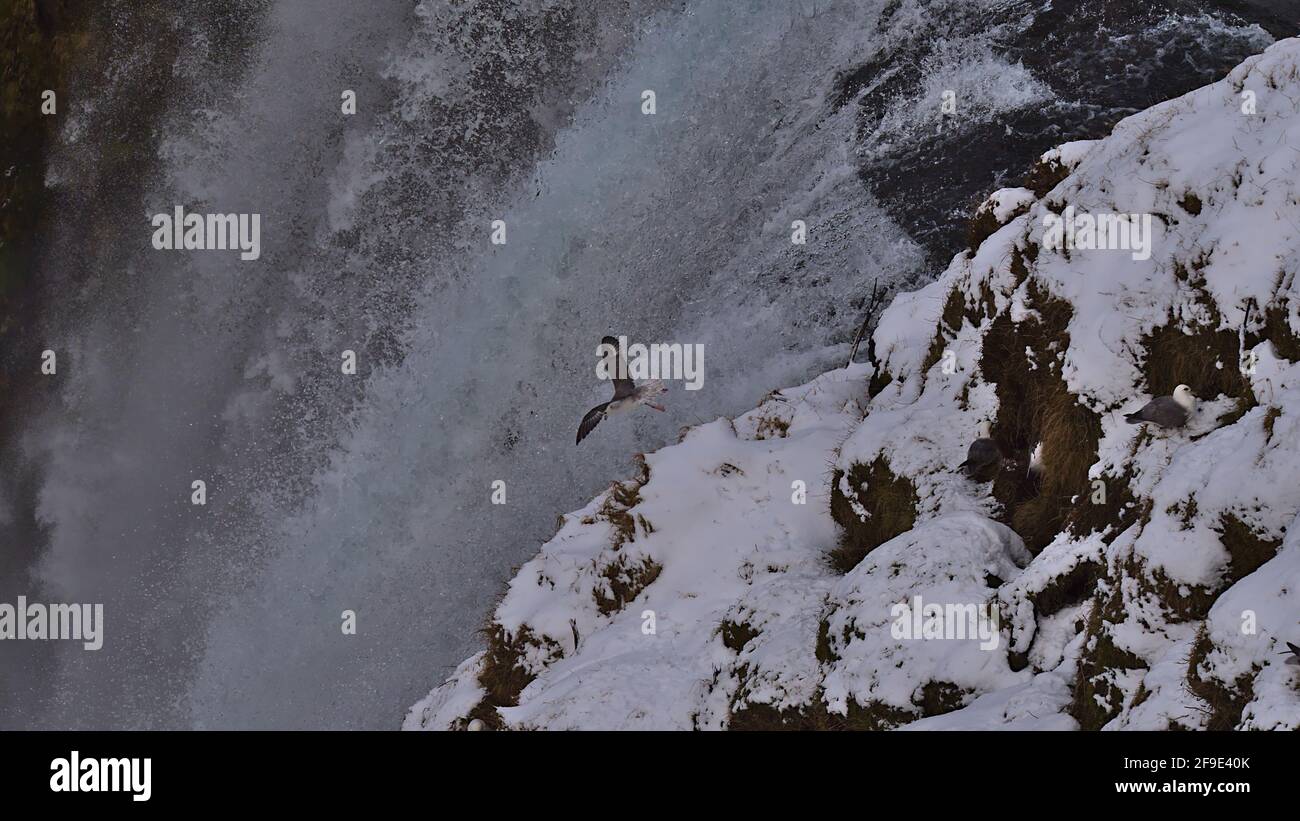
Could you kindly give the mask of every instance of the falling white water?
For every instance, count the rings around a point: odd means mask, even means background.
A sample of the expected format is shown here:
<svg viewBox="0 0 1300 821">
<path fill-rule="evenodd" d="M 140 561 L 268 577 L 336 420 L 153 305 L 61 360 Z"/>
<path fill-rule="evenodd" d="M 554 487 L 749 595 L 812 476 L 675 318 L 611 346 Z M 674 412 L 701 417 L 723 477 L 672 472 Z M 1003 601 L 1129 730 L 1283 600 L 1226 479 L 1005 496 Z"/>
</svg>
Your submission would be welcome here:
<svg viewBox="0 0 1300 821">
<path fill-rule="evenodd" d="M 853 109 L 829 113 L 823 92 L 838 57 L 849 60 L 870 17 L 860 10 L 792 15 L 786 3 L 737 8 L 717 3 L 649 20 L 624 64 L 556 140 L 555 152 L 494 211 L 485 208 L 469 221 L 466 258 L 430 261 L 433 282 L 455 281 L 422 298 L 402 362 L 371 377 L 364 405 L 303 510 L 283 524 L 276 553 L 258 579 L 212 622 L 194 694 L 196 718 L 203 724 L 390 724 L 411 696 L 465 655 L 509 572 L 548 535 L 557 513 L 572 508 L 611 479 L 629 474 L 631 454 L 672 440 L 678 427 L 751 405 L 764 394 L 844 355 L 826 342 L 855 323 L 853 312 L 838 313 L 872 276 L 901 278 L 915 262 L 914 251 L 866 195 L 852 164 Z M 595 347 L 604 333 L 625 333 L 635 340 L 704 344 L 705 388 L 695 393 L 671 385 L 667 415 L 609 420 L 578 449 L 572 443 L 578 419 L 609 390 L 594 378 Z M 790 221 L 808 221 L 816 253 L 791 246 Z M 338 613 L 357 611 L 359 636 L 339 635 Z M 507 222 L 507 245 L 488 244 L 491 219 Z M 506 482 L 507 505 L 490 504 L 491 485 Z M 656 92 L 656 114 L 640 112 L 644 90 Z M 252 671 L 245 685 L 231 687 L 231 670 Z"/>
<path fill-rule="evenodd" d="M 591 67 L 570 79 L 579 104 L 529 112 L 549 135 L 542 160 L 502 173 L 449 175 L 417 147 L 429 112 L 468 96 L 475 66 L 437 37 L 450 12 L 422 5 L 413 34 L 406 4 L 282 3 L 271 10 L 259 61 L 240 89 L 177 125 L 164 144 L 165 181 L 144 206 L 148 214 L 174 205 L 263 213 L 263 260 L 245 265 L 219 254 L 164 255 L 147 249 L 148 221 L 142 214 L 137 265 L 52 329 L 72 361 L 62 392 L 25 435 L 26 455 L 43 466 L 39 513 L 47 535 L 37 572 L 46 596 L 106 603 L 106 648 L 99 654 L 61 653 L 44 695 L 23 703 L 19 723 L 61 726 L 396 727 L 405 709 L 467 654 L 506 578 L 551 532 L 556 517 L 632 470 L 631 455 L 673 441 L 680 427 L 753 406 L 765 393 L 841 363 L 860 317 L 851 306 L 877 277 L 894 287 L 914 281 L 922 256 L 857 178 L 856 106 L 829 103 L 834 77 L 880 49 L 880 2 L 699 1 L 618 23 L 614 11 L 575 51 Z M 595 377 L 595 345 L 608 332 L 644 342 L 703 343 L 705 388 L 691 393 L 670 382 L 666 412 L 611 419 L 575 448 L 577 420 L 609 392 Z M 977 60 L 981 78 L 993 78 L 988 48 L 952 48 L 943 70 L 960 77 L 962 59 Z M 340 127 L 338 88 L 355 86 L 369 114 Z M 1023 105 L 1042 91 L 1023 82 L 1007 87 L 1006 106 Z M 504 159 L 465 130 L 482 166 L 510 166 Z M 362 373 L 339 375 L 341 350 L 357 349 Z M 209 506 L 189 505 L 190 482 L 208 481 Z M 488 243 L 493 219 L 507 222 L 507 245 Z M 791 244 L 792 221 L 807 221 L 809 244 Z M 342 611 L 356 611 L 358 635 L 342 635 Z M 490 504 L 493 481 L 506 482 L 507 505 Z M 645 90 L 656 92 L 656 114 L 641 113 Z"/>
</svg>

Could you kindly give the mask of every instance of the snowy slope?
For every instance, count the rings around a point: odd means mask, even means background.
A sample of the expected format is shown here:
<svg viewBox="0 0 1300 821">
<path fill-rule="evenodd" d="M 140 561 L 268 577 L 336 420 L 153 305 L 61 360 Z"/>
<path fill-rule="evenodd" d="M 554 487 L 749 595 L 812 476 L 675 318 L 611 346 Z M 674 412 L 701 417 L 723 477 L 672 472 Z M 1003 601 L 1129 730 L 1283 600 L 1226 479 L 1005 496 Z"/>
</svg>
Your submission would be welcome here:
<svg viewBox="0 0 1300 821">
<path fill-rule="evenodd" d="M 1300 41 L 1288 39 L 1244 63 L 1222 81 L 1130 117 L 1102 141 L 1067 144 L 1045 155 L 1023 187 L 995 193 L 976 216 L 989 234 L 927 287 L 896 299 L 876 326 L 869 365 L 851 367 L 768 397 L 756 411 L 689 429 L 680 444 L 646 455 L 642 477 L 619 484 L 573 515 L 514 579 L 488 630 L 488 646 L 409 712 L 406 728 L 800 728 L 1029 729 L 1300 728 L 1300 666 L 1282 651 L 1300 640 L 1300 538 L 1290 526 L 1300 513 L 1300 301 L 1292 295 L 1300 254 Z M 1151 253 L 1050 247 L 1045 241 L 1045 216 L 1072 212 L 1151 215 Z M 988 607 L 998 614 L 998 640 L 898 636 L 894 606 L 920 598 L 931 604 Z M 1122 417 L 1184 382 L 1201 401 L 1186 429 L 1163 432 L 1128 425 Z M 956 470 L 984 420 L 1007 459 L 991 481 L 975 481 Z M 1036 480 L 1026 470 L 1035 449 L 1043 469 Z M 807 483 L 807 504 L 799 504 L 796 481 Z"/>
</svg>

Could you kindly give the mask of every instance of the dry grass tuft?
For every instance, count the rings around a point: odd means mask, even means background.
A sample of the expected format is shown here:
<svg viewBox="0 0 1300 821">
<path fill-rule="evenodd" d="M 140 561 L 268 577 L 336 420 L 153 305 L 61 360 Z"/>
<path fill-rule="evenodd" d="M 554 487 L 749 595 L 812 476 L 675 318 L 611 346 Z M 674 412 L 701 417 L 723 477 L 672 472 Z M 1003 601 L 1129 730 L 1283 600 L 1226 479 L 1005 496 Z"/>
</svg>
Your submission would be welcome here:
<svg viewBox="0 0 1300 821">
<path fill-rule="evenodd" d="M 727 728 L 734 731 L 882 731 L 891 729 L 918 719 L 917 715 L 874 702 L 861 706 L 850 700 L 846 715 L 829 712 L 821 701 L 801 708 L 778 709 L 766 704 L 747 704 L 731 712 Z"/>
<path fill-rule="evenodd" d="M 1022 186 L 1032 190 L 1039 199 L 1045 196 L 1069 175 L 1069 169 L 1058 161 L 1054 160 L 1046 162 L 1040 159 L 1031 168 Z"/>
<path fill-rule="evenodd" d="M 755 439 L 762 440 L 787 437 L 790 424 L 789 420 L 773 415 L 768 415 L 761 418 L 755 429 Z"/>
<path fill-rule="evenodd" d="M 1213 644 L 1204 626 L 1199 630 L 1188 661 L 1187 679 L 1188 689 L 1209 706 L 1206 730 L 1234 730 L 1240 723 L 1245 707 L 1253 698 L 1253 678 L 1260 668 L 1256 667 L 1251 672 L 1238 677 L 1232 685 L 1226 686 L 1212 678 L 1202 678 L 1200 667 L 1213 649 Z"/>
<path fill-rule="evenodd" d="M 1070 570 L 1028 597 L 1033 606 L 1036 617 L 1041 618 L 1050 616 L 1068 607 L 1079 604 L 1094 594 L 1097 582 L 1104 574 L 1105 568 L 1099 561 L 1081 561 Z"/>
<path fill-rule="evenodd" d="M 849 573 L 871 550 L 914 527 L 919 498 L 914 484 L 906 477 L 895 476 L 884 457 L 877 457 L 869 466 L 858 464 L 852 466 L 846 477 L 842 471 L 836 471 L 832 479 L 831 496 L 831 515 L 841 527 L 840 543 L 829 555 L 831 565 L 841 573 Z M 852 498 L 841 490 L 841 478 L 846 478 Z M 853 504 L 866 511 L 865 519 L 860 518 Z"/>
<path fill-rule="evenodd" d="M 615 533 L 611 546 L 616 550 L 625 544 L 634 540 L 636 536 L 637 517 L 632 514 L 631 509 L 641 502 L 639 492 L 643 482 L 636 480 L 624 482 L 616 482 L 611 485 L 609 494 L 599 510 L 597 516 L 606 519 L 614 529 Z"/>
<path fill-rule="evenodd" d="M 1214 330 L 1210 327 L 1195 325 L 1181 326 L 1170 316 L 1170 321 L 1146 336 L 1142 342 L 1146 353 L 1143 369 L 1147 389 L 1154 396 L 1170 395 L 1179 384 L 1187 384 L 1197 396 L 1206 399 L 1224 395 L 1240 399 L 1252 399 L 1249 382 L 1240 371 L 1239 339 L 1237 334 L 1229 330 Z"/>
<path fill-rule="evenodd" d="M 466 716 L 466 722 L 477 718 L 490 730 L 504 729 L 504 723 L 496 708 L 517 706 L 520 693 L 536 676 L 523 663 L 526 654 L 530 648 L 541 649 L 549 661 L 563 657 L 562 649 L 558 643 L 546 637 L 538 637 L 525 625 L 512 637 L 500 625 L 491 624 L 484 630 L 487 640 L 486 652 L 478 680 L 485 691 L 484 697 Z"/>
<path fill-rule="evenodd" d="M 1043 448 L 1042 486 L 1031 485 L 1019 469 L 999 477 L 994 486 L 994 496 L 1000 503 L 1007 521 L 1034 553 L 1041 551 L 1065 525 L 1069 513 L 1080 495 L 1089 490 L 1088 471 L 1095 459 L 1101 433 L 1100 418 L 1070 393 L 1060 373 L 1060 359 L 1069 346 L 1068 326 L 1073 312 L 1069 303 L 1053 296 L 1030 278 L 1028 282 L 1028 302 L 1039 314 L 1017 324 L 1005 313 L 995 318 L 985 339 L 980 368 L 987 381 L 995 383 L 1000 410 L 991 435 L 1015 465 L 1028 465 L 1030 451 L 1041 441 Z"/>
<path fill-rule="evenodd" d="M 655 581 L 662 571 L 662 565 L 648 558 L 643 559 L 638 562 L 630 562 L 625 555 L 621 554 L 600 570 L 599 576 L 605 583 L 595 589 L 593 595 L 599 611 L 605 615 L 621 611 L 628 603 L 633 600 L 648 586 Z"/>
<path fill-rule="evenodd" d="M 1292 362 L 1300 361 L 1300 336 L 1293 329 L 1289 318 L 1291 313 L 1288 300 L 1271 305 L 1265 312 L 1264 336 L 1271 342 L 1276 354 Z"/>
<path fill-rule="evenodd" d="M 1183 196 L 1178 203 L 1183 210 L 1194 216 L 1199 215 L 1202 210 L 1202 203 L 1198 195 L 1188 190 Z"/>
<path fill-rule="evenodd" d="M 719 634 L 722 639 L 724 646 L 739 654 L 749 642 L 758 636 L 760 632 L 745 622 L 737 622 L 730 620 L 724 620 L 719 628 Z"/>
<path fill-rule="evenodd" d="M 1275 556 L 1282 545 L 1282 539 L 1267 539 L 1258 535 L 1240 519 L 1227 511 L 1220 515 L 1218 531 L 1220 535 L 1220 541 L 1229 554 L 1229 564 L 1220 583 L 1220 590 L 1225 589 L 1256 570 Z"/>
<path fill-rule="evenodd" d="M 1085 628 L 1087 638 L 1073 686 L 1073 697 L 1067 712 L 1077 720 L 1082 730 L 1099 730 L 1122 710 L 1123 694 L 1115 684 L 1113 671 L 1145 668 L 1144 660 L 1116 646 L 1105 627 L 1123 619 L 1123 597 L 1117 584 L 1110 592 L 1101 596 L 1095 601 Z"/>
</svg>

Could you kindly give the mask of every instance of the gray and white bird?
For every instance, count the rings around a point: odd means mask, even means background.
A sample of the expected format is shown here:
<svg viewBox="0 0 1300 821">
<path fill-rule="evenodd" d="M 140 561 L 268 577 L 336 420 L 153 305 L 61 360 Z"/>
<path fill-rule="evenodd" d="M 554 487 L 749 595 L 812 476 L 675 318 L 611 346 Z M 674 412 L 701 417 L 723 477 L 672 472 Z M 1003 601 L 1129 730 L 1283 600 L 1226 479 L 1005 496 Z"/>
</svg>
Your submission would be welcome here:
<svg viewBox="0 0 1300 821">
<path fill-rule="evenodd" d="M 1180 384 L 1175 389 L 1172 396 L 1165 396 L 1154 398 L 1141 409 L 1125 416 L 1125 420 L 1131 424 L 1154 423 L 1163 428 L 1178 428 L 1184 426 L 1196 409 L 1197 400 L 1188 385 Z"/>
<path fill-rule="evenodd" d="M 661 413 L 667 409 L 651 401 L 667 390 L 661 380 L 650 380 L 637 387 L 631 378 L 619 378 L 625 371 L 625 365 L 619 352 L 617 338 L 610 336 L 602 338 L 602 346 L 607 346 L 612 353 L 607 353 L 607 372 L 611 375 L 614 391 L 612 400 L 594 407 L 585 414 L 578 429 L 575 444 L 579 443 L 608 415 L 630 411 L 643 404 Z"/>
<path fill-rule="evenodd" d="M 959 465 L 959 469 L 965 471 L 973 478 L 983 476 L 987 476 L 999 467 L 1003 458 L 1002 452 L 996 443 L 991 437 L 991 424 L 987 421 L 980 422 L 979 436 L 968 448 L 967 459 Z"/>
</svg>

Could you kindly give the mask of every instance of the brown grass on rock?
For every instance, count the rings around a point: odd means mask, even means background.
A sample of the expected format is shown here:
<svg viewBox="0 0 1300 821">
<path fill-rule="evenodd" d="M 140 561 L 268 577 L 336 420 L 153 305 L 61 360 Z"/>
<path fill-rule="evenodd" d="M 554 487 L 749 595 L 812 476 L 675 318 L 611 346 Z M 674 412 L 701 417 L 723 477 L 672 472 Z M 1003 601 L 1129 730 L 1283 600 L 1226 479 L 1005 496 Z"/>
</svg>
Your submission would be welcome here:
<svg viewBox="0 0 1300 821">
<path fill-rule="evenodd" d="M 1205 728 L 1213 731 L 1234 730 L 1240 724 L 1245 707 L 1253 698 L 1253 678 L 1260 668 L 1254 667 L 1251 672 L 1242 674 L 1231 685 L 1226 685 L 1213 678 L 1202 676 L 1201 666 L 1215 646 L 1203 626 L 1199 631 L 1188 660 L 1187 681 L 1188 689 L 1210 707 Z"/>
<path fill-rule="evenodd" d="M 466 722 L 477 718 L 489 729 L 504 729 L 504 723 L 496 708 L 517 706 L 519 695 L 536 676 L 524 663 L 524 657 L 530 648 L 540 648 L 549 660 L 561 658 L 563 653 L 559 644 L 547 637 L 538 637 L 525 625 L 511 636 L 501 625 L 492 624 L 485 630 L 487 645 L 478 680 L 485 692 L 484 697 L 466 716 Z"/>
<path fill-rule="evenodd" d="M 1022 470 L 998 478 L 993 493 L 1001 505 L 1006 519 L 1036 555 L 1061 531 L 1078 497 L 1089 489 L 1088 472 L 1096 457 L 1101 432 L 1100 417 L 1070 392 L 1061 376 L 1061 357 L 1069 347 L 1068 325 L 1073 312 L 1069 303 L 1053 296 L 1033 279 L 1028 279 L 1028 303 L 1039 315 L 1014 324 L 1006 312 L 995 318 L 985 338 L 980 367 L 985 379 L 995 384 L 1000 409 L 991 434 L 1015 465 L 1027 465 L 1032 449 L 1041 442 L 1043 467 L 1041 487 L 1026 483 Z"/>
<path fill-rule="evenodd" d="M 911 529 L 915 524 L 919 499 L 914 483 L 905 476 L 896 476 L 882 455 L 869 465 L 853 464 L 846 477 L 842 471 L 836 471 L 832 479 L 831 496 L 831 514 L 842 530 L 838 546 L 830 552 L 831 565 L 842 573 L 852 570 L 869 552 L 885 542 Z M 854 507 L 854 502 L 866 511 L 866 518 L 860 518 Z M 850 489 L 848 496 L 841 487 L 846 482 Z"/>
</svg>

